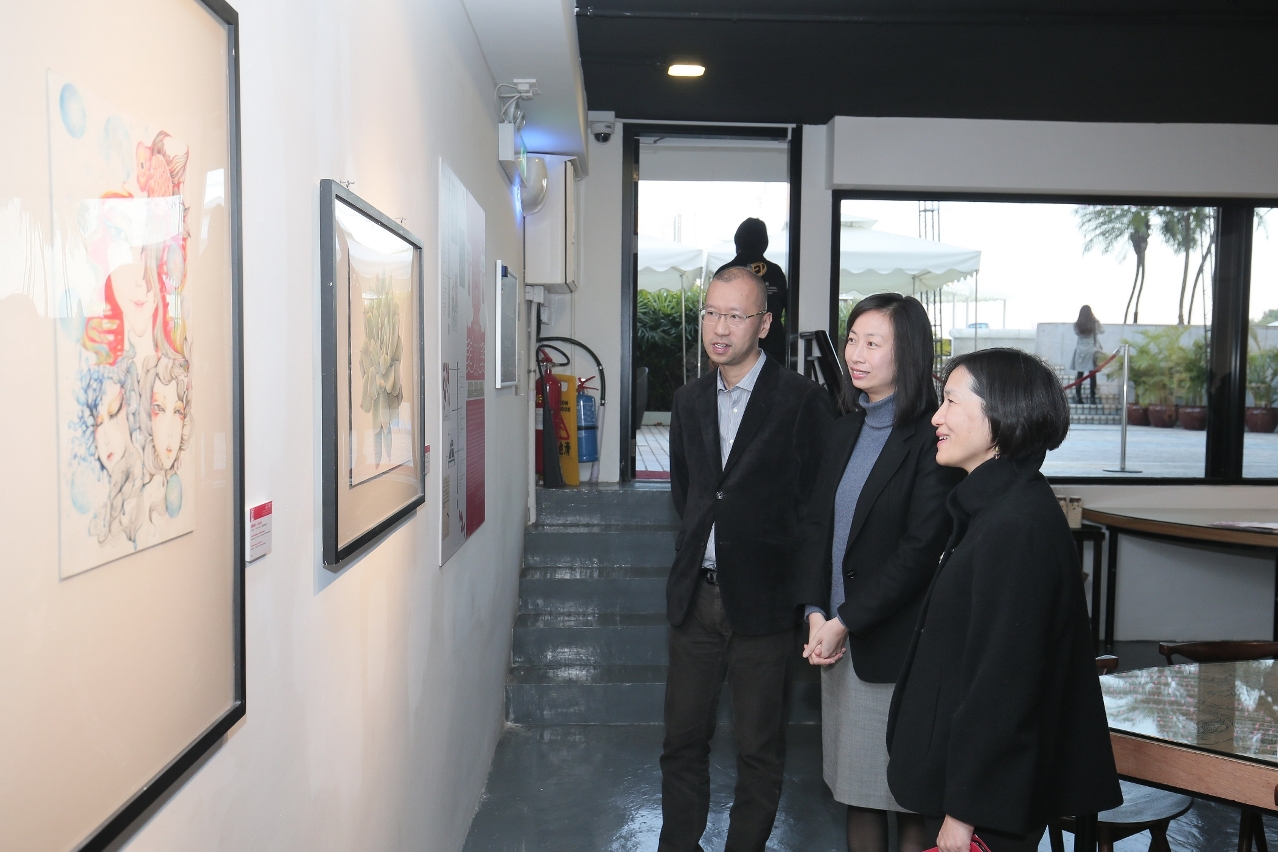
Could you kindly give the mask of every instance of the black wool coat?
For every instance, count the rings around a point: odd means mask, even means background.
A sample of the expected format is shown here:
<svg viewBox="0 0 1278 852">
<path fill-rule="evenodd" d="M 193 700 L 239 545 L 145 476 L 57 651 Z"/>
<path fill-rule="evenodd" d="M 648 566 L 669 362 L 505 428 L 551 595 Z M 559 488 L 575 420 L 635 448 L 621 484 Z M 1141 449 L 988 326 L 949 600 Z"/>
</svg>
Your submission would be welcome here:
<svg viewBox="0 0 1278 852">
<path fill-rule="evenodd" d="M 952 527 L 945 500 L 964 475 L 961 469 L 941 467 L 936 461 L 936 440 L 930 410 L 916 419 L 893 427 L 858 497 L 848 540 L 839 568 L 846 597 L 837 614 L 848 630 L 847 649 L 858 678 L 869 683 L 894 683 L 905 659 L 924 598 Z M 837 491 L 864 424 L 865 412 L 858 408 L 835 422 L 813 493 L 800 561 L 805 585 L 804 602 L 829 612 L 833 567 L 834 508 Z"/>
<path fill-rule="evenodd" d="M 1042 455 L 1031 458 L 989 460 L 975 469 L 953 492 L 948 503 L 955 526 L 927 598 L 893 698 L 888 727 L 889 787 L 901 806 L 932 816 L 948 815 L 977 826 L 1020 835 L 1056 817 L 1095 813 L 1122 803 L 1097 673 L 1076 550 L 1066 521 L 1040 468 Z"/>
<path fill-rule="evenodd" d="M 682 522 L 667 586 L 668 619 L 676 627 L 689 616 L 701 578 L 700 571 L 711 526 L 715 527 L 718 576 L 725 611 L 733 631 L 745 635 L 764 635 L 793 628 L 798 623 L 799 589 L 795 568 L 800 532 L 833 416 L 828 394 L 823 388 L 764 355 L 766 362 L 759 373 L 726 464 L 721 464 L 717 398 L 717 369 L 682 387 L 675 393 L 671 415 L 670 438 L 671 494 Z"/>
</svg>

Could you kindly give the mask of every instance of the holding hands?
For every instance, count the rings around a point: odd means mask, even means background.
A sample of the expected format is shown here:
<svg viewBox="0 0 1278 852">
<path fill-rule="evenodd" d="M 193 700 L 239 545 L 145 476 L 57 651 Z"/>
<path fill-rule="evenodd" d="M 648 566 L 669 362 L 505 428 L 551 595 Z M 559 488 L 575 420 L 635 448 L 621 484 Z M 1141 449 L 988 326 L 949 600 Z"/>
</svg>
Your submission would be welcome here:
<svg viewBox="0 0 1278 852">
<path fill-rule="evenodd" d="M 836 663 L 845 653 L 845 642 L 848 631 L 837 617 L 827 620 L 822 614 L 814 612 L 808 619 L 809 627 L 809 641 L 804 647 L 802 656 L 813 665 L 826 666 Z"/>
</svg>

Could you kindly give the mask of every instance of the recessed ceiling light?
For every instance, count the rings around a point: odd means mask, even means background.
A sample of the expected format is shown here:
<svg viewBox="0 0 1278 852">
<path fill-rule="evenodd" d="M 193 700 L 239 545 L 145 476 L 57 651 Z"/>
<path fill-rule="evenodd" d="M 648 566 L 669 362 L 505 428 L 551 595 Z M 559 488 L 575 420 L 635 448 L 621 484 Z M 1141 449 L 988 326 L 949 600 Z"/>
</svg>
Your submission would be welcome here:
<svg viewBox="0 0 1278 852">
<path fill-rule="evenodd" d="M 703 65 L 690 63 L 672 63 L 668 68 L 668 75 L 674 77 L 700 77 L 705 73 L 705 69 Z"/>
</svg>

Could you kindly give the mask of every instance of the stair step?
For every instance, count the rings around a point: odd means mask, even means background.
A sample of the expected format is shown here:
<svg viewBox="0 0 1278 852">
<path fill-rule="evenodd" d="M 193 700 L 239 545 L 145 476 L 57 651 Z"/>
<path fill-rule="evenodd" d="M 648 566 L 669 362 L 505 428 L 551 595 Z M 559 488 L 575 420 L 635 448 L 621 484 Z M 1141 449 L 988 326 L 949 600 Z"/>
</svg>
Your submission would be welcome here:
<svg viewBox="0 0 1278 852">
<path fill-rule="evenodd" d="M 542 488 L 537 491 L 538 523 L 542 525 L 579 524 L 677 525 L 679 520 L 672 503 L 668 487 L 650 488 L 622 487 L 601 485 L 592 487 L 549 489 Z"/>
<path fill-rule="evenodd" d="M 520 583 L 519 613 L 664 613 L 666 609 L 666 580 L 664 576 L 645 578 L 629 578 L 557 579 L 523 578 Z"/>
<path fill-rule="evenodd" d="M 580 665 L 663 665 L 667 662 L 666 617 L 663 612 L 638 614 L 626 613 L 570 614 L 521 614 L 516 617 L 512 649 L 513 666 Z"/>
<path fill-rule="evenodd" d="M 662 666 L 583 666 L 557 671 L 552 668 L 514 668 L 506 688 L 507 722 L 528 725 L 569 724 L 662 724 L 666 668 Z M 790 724 L 817 724 L 820 716 L 820 692 L 819 673 L 811 666 L 796 666 L 789 717 Z M 731 697 L 725 683 L 719 701 L 719 721 L 728 723 L 731 718 Z"/>
<path fill-rule="evenodd" d="M 669 572 L 669 565 L 660 566 L 567 566 L 525 567 L 520 574 L 521 580 L 535 579 L 558 580 L 585 580 L 638 579 L 659 578 L 664 581 Z"/>
<path fill-rule="evenodd" d="M 673 560 L 676 532 L 675 528 L 654 526 L 647 527 L 604 525 L 572 526 L 537 526 L 527 528 L 525 535 L 524 566 L 534 568 L 547 567 L 644 566 L 648 567 L 669 566 Z"/>
</svg>

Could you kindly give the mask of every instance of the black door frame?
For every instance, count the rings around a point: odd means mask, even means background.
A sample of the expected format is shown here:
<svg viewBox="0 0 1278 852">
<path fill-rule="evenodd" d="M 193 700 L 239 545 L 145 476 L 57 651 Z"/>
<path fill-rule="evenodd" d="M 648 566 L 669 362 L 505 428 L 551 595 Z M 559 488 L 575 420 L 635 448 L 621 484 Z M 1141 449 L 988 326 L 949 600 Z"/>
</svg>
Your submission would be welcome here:
<svg viewBox="0 0 1278 852">
<path fill-rule="evenodd" d="M 619 120 L 622 124 L 622 174 L 621 197 L 622 242 L 621 261 L 622 289 L 621 312 L 620 426 L 619 480 L 625 482 L 633 481 L 635 472 L 634 387 L 634 352 L 637 335 L 637 267 L 638 183 L 640 176 L 639 147 L 640 139 L 654 136 L 708 139 L 739 139 L 743 138 L 785 140 L 789 144 L 788 175 L 790 189 L 788 278 L 790 295 L 787 311 L 787 333 L 793 347 L 797 329 L 799 228 L 798 223 L 802 174 L 802 125 L 730 125 L 647 122 Z"/>
</svg>

